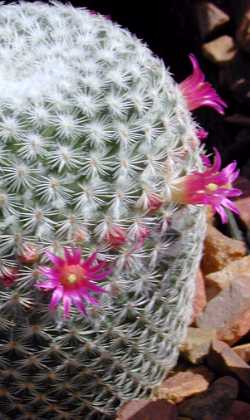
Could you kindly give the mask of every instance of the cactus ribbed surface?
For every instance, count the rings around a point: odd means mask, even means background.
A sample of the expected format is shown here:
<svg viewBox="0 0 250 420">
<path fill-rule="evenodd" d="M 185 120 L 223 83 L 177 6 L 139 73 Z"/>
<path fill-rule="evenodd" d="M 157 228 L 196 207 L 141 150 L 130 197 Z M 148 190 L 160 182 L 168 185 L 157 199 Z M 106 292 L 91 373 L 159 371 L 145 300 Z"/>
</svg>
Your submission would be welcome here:
<svg viewBox="0 0 250 420">
<path fill-rule="evenodd" d="M 109 20 L 86 10 L 58 4 L 23 3 L 0 6 L 0 267 L 2 278 L 15 274 L 16 280 L 11 287 L 0 285 L 0 419 L 85 419 L 111 419 L 122 401 L 150 396 L 151 391 L 174 365 L 191 316 L 196 271 L 200 259 L 205 226 L 204 211 L 200 206 L 177 206 L 172 203 L 170 188 L 174 180 L 202 167 L 195 124 L 192 120 L 181 92 L 161 60 L 154 56 L 141 41 Z M 80 248 L 85 259 L 95 250 L 100 258 L 112 267 L 112 272 L 101 284 L 108 291 L 98 296 L 99 306 L 87 305 L 87 316 L 72 308 L 70 319 L 63 318 L 62 307 L 52 313 L 48 307 L 51 295 L 35 287 L 41 276 L 39 267 L 49 263 L 45 253 L 47 249 L 60 256 L 64 247 Z M 28 249 L 38 254 L 36 261 L 24 260 Z"/>
</svg>

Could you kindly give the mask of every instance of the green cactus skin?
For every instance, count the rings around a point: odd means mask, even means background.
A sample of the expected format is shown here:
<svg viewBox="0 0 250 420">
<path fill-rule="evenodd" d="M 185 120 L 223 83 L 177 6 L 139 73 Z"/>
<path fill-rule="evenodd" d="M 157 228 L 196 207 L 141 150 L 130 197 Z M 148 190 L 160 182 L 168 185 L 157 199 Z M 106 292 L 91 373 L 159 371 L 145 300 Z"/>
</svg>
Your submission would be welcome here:
<svg viewBox="0 0 250 420">
<path fill-rule="evenodd" d="M 175 179 L 202 167 L 196 129 L 179 89 L 160 59 L 156 58 L 141 41 L 109 20 L 85 10 L 59 4 L 22 3 L 0 6 L 0 268 L 2 277 L 14 270 L 19 271 L 13 287 L 0 286 L 0 405 L 1 419 L 71 419 L 111 419 L 122 402 L 129 399 L 147 398 L 177 361 L 179 346 L 185 336 L 191 316 L 196 273 L 201 255 L 205 226 L 204 209 L 198 206 L 176 206 L 171 203 L 170 186 Z M 83 316 L 73 309 L 69 320 L 63 320 L 61 308 L 54 314 L 47 309 L 51 293 L 44 293 L 33 286 L 39 278 L 37 266 L 49 263 L 43 253 L 47 248 L 60 255 L 64 246 L 80 246 L 84 257 L 97 248 L 99 257 L 113 265 L 113 272 L 103 283 L 107 290 L 99 299 L 99 307 L 87 306 L 88 316 Z M 111 225 L 128 230 L 128 242 L 114 249 L 105 242 L 105 234 Z M 25 263 L 20 259 L 27 244 L 35 247 L 40 259 L 34 264 Z M 157 211 L 149 213 L 147 209 L 148 197 L 153 193 L 159 195 L 166 203 Z M 136 248 L 136 237 L 140 226 L 148 227 L 150 234 L 142 246 Z"/>
</svg>

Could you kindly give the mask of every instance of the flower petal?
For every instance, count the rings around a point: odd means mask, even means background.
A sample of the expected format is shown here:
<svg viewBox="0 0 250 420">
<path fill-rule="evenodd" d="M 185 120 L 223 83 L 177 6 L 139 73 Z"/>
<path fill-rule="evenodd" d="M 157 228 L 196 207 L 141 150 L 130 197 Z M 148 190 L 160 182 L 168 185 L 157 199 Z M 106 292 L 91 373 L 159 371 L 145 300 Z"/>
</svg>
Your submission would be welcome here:
<svg viewBox="0 0 250 420">
<path fill-rule="evenodd" d="M 53 254 L 49 251 L 46 251 L 46 255 L 53 264 L 55 264 L 55 265 L 60 267 L 65 264 L 65 261 L 61 258 Z"/>
<path fill-rule="evenodd" d="M 64 316 L 66 318 L 70 317 L 69 316 L 69 315 L 71 308 L 71 304 L 72 302 L 70 296 L 69 296 L 66 294 L 64 294 L 62 300 L 63 300 Z"/>
<path fill-rule="evenodd" d="M 228 105 L 223 101 L 209 82 L 205 81 L 205 76 L 201 69 L 197 60 L 193 54 L 189 54 L 189 58 L 192 64 L 193 70 L 192 74 L 183 81 L 179 85 L 183 95 L 186 100 L 188 108 L 191 111 L 203 106 L 211 107 L 221 114 L 224 114 L 224 108 Z"/>
<path fill-rule="evenodd" d="M 50 309 L 54 310 L 55 308 L 58 304 L 61 299 L 62 299 L 63 295 L 63 288 L 61 287 L 57 287 L 54 291 L 51 298 L 50 305 L 49 304 Z"/>
</svg>

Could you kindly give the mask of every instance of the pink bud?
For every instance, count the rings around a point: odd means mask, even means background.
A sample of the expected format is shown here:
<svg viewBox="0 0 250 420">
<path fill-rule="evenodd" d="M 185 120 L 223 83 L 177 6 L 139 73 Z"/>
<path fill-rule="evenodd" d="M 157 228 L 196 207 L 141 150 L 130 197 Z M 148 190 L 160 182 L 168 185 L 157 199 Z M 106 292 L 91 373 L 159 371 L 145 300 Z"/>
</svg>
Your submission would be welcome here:
<svg viewBox="0 0 250 420">
<path fill-rule="evenodd" d="M 17 278 L 18 270 L 15 268 L 9 268 L 7 273 L 0 276 L 0 283 L 1 283 L 6 287 L 8 288 L 12 286 L 15 282 Z"/>
<path fill-rule="evenodd" d="M 105 236 L 105 240 L 109 243 L 110 246 L 114 248 L 118 247 L 122 245 L 127 242 L 127 237 L 125 228 L 115 225 L 113 225 L 110 229 Z"/>
<path fill-rule="evenodd" d="M 32 264 L 39 260 L 39 256 L 38 251 L 36 247 L 32 244 L 28 243 L 23 246 L 23 250 L 22 252 L 18 257 L 21 262 L 25 264 Z"/>
</svg>

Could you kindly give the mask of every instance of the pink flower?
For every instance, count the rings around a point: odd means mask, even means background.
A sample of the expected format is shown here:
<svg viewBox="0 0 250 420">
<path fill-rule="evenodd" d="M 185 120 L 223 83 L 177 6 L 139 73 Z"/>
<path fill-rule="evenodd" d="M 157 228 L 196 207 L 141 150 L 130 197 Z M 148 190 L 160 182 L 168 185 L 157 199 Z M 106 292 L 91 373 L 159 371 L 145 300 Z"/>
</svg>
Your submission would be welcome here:
<svg viewBox="0 0 250 420">
<path fill-rule="evenodd" d="M 205 129 L 201 128 L 197 130 L 196 133 L 196 134 L 200 141 L 202 141 L 206 139 L 208 135 L 208 133 Z"/>
<path fill-rule="evenodd" d="M 188 108 L 191 111 L 203 106 L 213 107 L 219 114 L 224 114 L 224 108 L 227 107 L 226 103 L 221 99 L 215 90 L 210 83 L 205 81 L 205 76 L 201 69 L 197 60 L 193 54 L 190 54 L 189 57 L 191 61 L 193 68 L 193 73 L 183 81 L 179 84 L 181 91 L 187 102 Z"/>
<path fill-rule="evenodd" d="M 111 247 L 114 248 L 120 247 L 120 246 L 125 244 L 127 241 L 127 236 L 125 228 L 116 225 L 112 225 L 112 226 L 106 234 L 104 239 L 105 239 L 106 243 L 107 241 Z"/>
<path fill-rule="evenodd" d="M 53 267 L 40 267 L 39 271 L 48 279 L 43 282 L 36 283 L 36 287 L 47 290 L 53 290 L 52 296 L 50 304 L 50 309 L 54 310 L 58 305 L 61 300 L 64 308 L 64 317 L 68 317 L 72 304 L 76 306 L 81 313 L 86 313 L 85 307 L 83 300 L 95 305 L 99 303 L 92 295 L 92 293 L 104 293 L 105 289 L 97 285 L 96 283 L 106 278 L 111 273 L 110 269 L 106 268 L 106 262 L 98 262 L 96 252 L 92 253 L 85 261 L 81 258 L 81 250 L 78 248 L 72 249 L 64 248 L 64 258 L 59 257 L 47 251 L 46 254 L 52 263 L 54 264 Z"/>
<path fill-rule="evenodd" d="M 200 154 L 201 159 L 204 166 L 209 167 L 211 166 L 211 163 L 208 156 L 205 154 Z"/>
<path fill-rule="evenodd" d="M 220 171 L 221 167 L 221 157 L 218 151 L 215 149 L 215 157 L 213 165 L 209 162 L 206 164 L 207 168 L 204 173 L 195 172 L 180 179 L 176 183 L 177 190 L 174 190 L 172 196 L 173 200 L 179 203 L 192 204 L 201 204 L 210 205 L 213 211 L 219 213 L 223 223 L 227 222 L 228 218 L 224 208 L 227 208 L 236 213 L 239 214 L 239 210 L 233 202 L 229 198 L 241 195 L 241 191 L 237 188 L 233 188 L 232 184 L 238 176 L 239 172 L 236 168 L 237 163 L 233 162 Z"/>
</svg>

